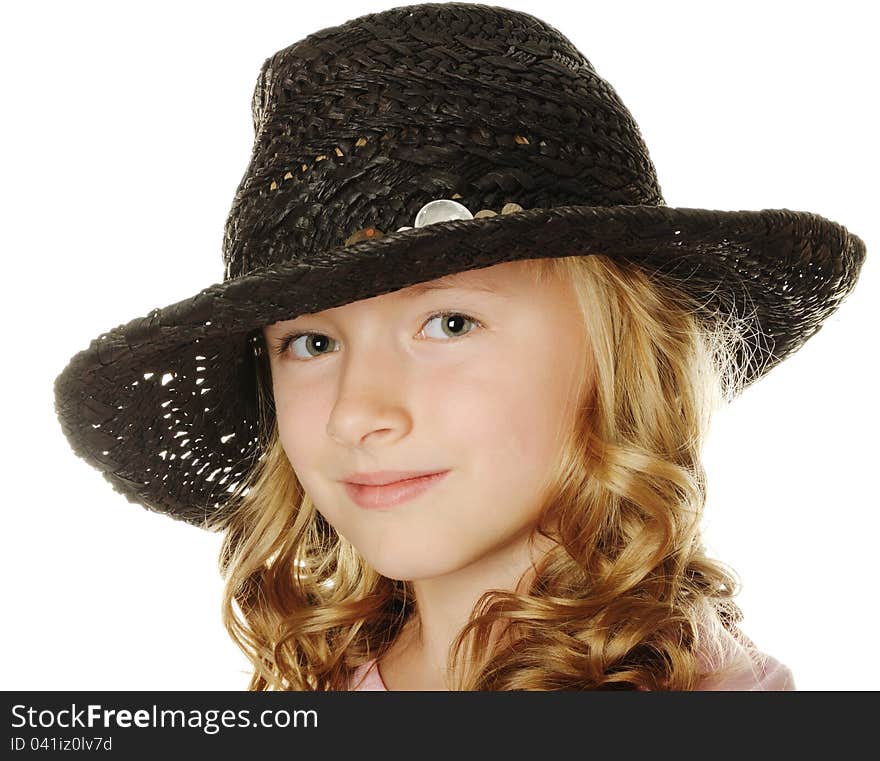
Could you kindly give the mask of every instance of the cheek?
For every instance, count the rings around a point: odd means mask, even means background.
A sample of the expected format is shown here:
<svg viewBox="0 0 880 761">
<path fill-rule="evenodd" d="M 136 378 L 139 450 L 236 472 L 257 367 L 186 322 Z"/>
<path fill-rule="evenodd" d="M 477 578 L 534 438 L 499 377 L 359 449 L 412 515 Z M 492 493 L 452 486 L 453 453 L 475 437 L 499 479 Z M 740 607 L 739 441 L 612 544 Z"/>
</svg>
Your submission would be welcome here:
<svg viewBox="0 0 880 761">
<path fill-rule="evenodd" d="M 323 402 L 314 394 L 304 389 L 292 394 L 289 389 L 277 388 L 274 391 L 277 423 L 282 446 L 291 464 L 298 473 L 314 458 L 318 450 L 315 444 L 321 434 L 326 435 L 327 413 Z"/>
<path fill-rule="evenodd" d="M 548 467 L 557 458 L 566 412 L 563 402 L 568 390 L 567 384 L 562 383 L 558 373 L 533 366 L 526 371 L 521 364 L 514 370 L 508 367 L 498 372 L 489 371 L 484 384 L 461 395 L 455 416 L 460 422 L 459 432 L 463 445 L 474 459 L 477 481 L 491 485 L 492 489 L 518 500 L 532 493 L 539 480 L 545 477 Z"/>
</svg>

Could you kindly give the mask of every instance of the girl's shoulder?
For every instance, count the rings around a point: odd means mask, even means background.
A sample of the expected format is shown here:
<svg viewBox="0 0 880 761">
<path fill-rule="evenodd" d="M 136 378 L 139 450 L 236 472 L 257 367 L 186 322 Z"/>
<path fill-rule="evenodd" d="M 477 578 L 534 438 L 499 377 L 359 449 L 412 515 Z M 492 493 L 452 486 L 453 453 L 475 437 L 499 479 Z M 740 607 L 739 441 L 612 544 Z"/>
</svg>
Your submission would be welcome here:
<svg viewBox="0 0 880 761">
<path fill-rule="evenodd" d="M 698 691 L 792 691 L 796 690 L 793 674 L 789 667 L 774 657 L 762 651 L 735 625 L 728 631 L 714 612 L 707 612 L 700 625 L 700 632 L 703 643 L 699 656 L 699 661 L 702 671 L 709 674 L 694 689 Z"/>
<path fill-rule="evenodd" d="M 796 691 L 793 674 L 790 668 L 772 656 L 754 649 L 734 670 L 720 675 L 711 675 L 703 679 L 695 689 L 697 691 Z"/>
</svg>

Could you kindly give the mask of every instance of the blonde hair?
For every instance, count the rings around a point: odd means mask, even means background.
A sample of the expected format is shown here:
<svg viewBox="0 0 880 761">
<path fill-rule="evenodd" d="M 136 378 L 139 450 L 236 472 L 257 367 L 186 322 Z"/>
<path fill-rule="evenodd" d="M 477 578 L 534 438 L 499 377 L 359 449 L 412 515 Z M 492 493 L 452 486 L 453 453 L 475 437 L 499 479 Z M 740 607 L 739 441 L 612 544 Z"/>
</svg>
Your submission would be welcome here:
<svg viewBox="0 0 880 761">
<path fill-rule="evenodd" d="M 742 390 L 744 372 L 733 359 L 744 350 L 751 323 L 724 311 L 711 312 L 679 290 L 672 279 L 595 254 L 586 256 L 528 260 L 538 285 L 558 276 L 573 285 L 585 325 L 592 382 L 583 386 L 574 421 L 547 489 L 537 532 L 553 540 L 553 546 L 532 569 L 535 577 L 519 591 L 486 590 L 450 649 L 448 667 L 455 690 L 693 689 L 709 673 L 721 673 L 710 653 L 721 652 L 714 630 L 736 631 L 743 614 L 733 600 L 741 587 L 733 571 L 707 556 L 699 534 L 707 487 L 700 454 L 713 410 Z M 229 633 L 254 665 L 249 690 L 348 690 L 354 668 L 382 656 L 415 613 L 411 583 L 385 578 L 366 564 L 356 549 L 328 524 L 300 485 L 279 441 L 265 349 L 258 357 L 257 399 L 262 416 L 264 455 L 233 496 L 237 503 L 213 524 L 225 531 L 219 566 L 226 581 L 222 617 Z M 707 611 L 719 627 L 705 626 Z"/>
</svg>

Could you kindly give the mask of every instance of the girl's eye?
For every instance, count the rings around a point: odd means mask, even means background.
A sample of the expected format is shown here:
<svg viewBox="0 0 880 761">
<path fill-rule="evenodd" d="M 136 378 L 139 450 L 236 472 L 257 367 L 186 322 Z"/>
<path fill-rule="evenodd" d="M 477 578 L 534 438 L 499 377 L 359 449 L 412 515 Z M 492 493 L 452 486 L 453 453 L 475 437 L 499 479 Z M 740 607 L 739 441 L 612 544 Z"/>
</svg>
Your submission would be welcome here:
<svg viewBox="0 0 880 761">
<path fill-rule="evenodd" d="M 281 339 L 275 351 L 277 355 L 284 356 L 290 346 L 294 346 L 294 356 L 300 360 L 308 360 L 327 352 L 328 345 L 336 345 L 334 339 L 320 333 L 303 333 L 299 334 L 289 334 Z M 460 338 L 473 331 L 463 329 L 469 323 L 478 327 L 482 327 L 482 323 L 467 315 L 455 312 L 441 312 L 430 316 L 425 323 L 425 327 L 439 318 L 442 335 L 428 335 L 429 338 L 441 338 L 445 337 Z M 305 351 L 305 355 L 296 351 L 298 345 Z"/>
<path fill-rule="evenodd" d="M 478 321 L 462 313 L 450 312 L 443 312 L 431 315 L 424 325 L 428 325 L 435 320 L 439 318 L 442 334 L 454 338 L 462 337 L 472 331 L 461 332 L 464 325 L 469 323 L 479 327 L 483 327 Z M 439 335 L 435 336 L 429 335 L 430 338 L 443 338 Z"/>
<path fill-rule="evenodd" d="M 289 346 L 304 345 L 306 352 L 310 351 L 310 347 L 315 347 L 317 354 L 312 356 L 319 355 L 324 352 L 327 346 L 332 340 L 327 336 L 316 333 L 307 333 L 305 334 L 291 334 L 284 337 L 281 341 L 276 351 L 278 355 L 285 355 Z M 299 359 L 306 359 L 310 357 L 303 357 L 295 351 L 295 356 Z"/>
</svg>

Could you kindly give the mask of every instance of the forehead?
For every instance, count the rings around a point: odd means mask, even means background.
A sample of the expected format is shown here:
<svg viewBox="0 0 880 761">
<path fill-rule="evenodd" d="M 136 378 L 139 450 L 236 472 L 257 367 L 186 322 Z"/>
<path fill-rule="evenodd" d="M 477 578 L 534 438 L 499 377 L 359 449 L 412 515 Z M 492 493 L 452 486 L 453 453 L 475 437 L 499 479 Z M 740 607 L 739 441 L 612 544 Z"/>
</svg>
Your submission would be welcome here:
<svg viewBox="0 0 880 761">
<path fill-rule="evenodd" d="M 505 262 L 487 267 L 456 272 L 430 281 L 413 285 L 398 291 L 393 294 L 403 296 L 416 295 L 437 290 L 446 290 L 455 288 L 470 289 L 510 295 L 520 289 L 529 291 L 537 282 L 542 269 L 540 260 L 525 259 Z"/>
<path fill-rule="evenodd" d="M 512 284 L 507 273 L 498 272 L 495 267 L 487 269 L 471 270 L 452 274 L 436 279 L 413 285 L 398 291 L 394 294 L 404 298 L 414 297 L 434 291 L 441 291 L 459 288 L 494 293 L 504 293 L 509 291 Z"/>
</svg>

